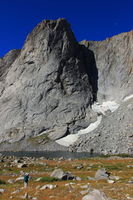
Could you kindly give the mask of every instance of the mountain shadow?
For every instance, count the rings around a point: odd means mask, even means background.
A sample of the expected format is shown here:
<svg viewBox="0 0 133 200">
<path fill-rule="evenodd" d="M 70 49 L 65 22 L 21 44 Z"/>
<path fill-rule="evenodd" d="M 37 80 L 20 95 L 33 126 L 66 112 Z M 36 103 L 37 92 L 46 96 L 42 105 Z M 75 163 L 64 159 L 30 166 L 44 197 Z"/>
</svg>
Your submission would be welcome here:
<svg viewBox="0 0 133 200">
<path fill-rule="evenodd" d="M 87 74 L 89 78 L 90 83 L 92 87 L 93 101 L 93 102 L 97 101 L 98 84 L 98 69 L 96 64 L 95 55 L 94 57 L 94 52 L 84 45 L 81 44 L 81 46 L 83 50 L 83 54 L 84 64 L 86 71 Z"/>
</svg>

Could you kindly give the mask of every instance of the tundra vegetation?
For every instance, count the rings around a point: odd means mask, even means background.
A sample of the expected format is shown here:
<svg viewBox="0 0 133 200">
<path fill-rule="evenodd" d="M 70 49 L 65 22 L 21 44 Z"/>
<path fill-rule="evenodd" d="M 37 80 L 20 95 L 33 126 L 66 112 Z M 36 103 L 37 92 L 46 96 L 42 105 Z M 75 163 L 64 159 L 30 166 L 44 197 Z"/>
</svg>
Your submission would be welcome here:
<svg viewBox="0 0 133 200">
<path fill-rule="evenodd" d="M 34 158 L 23 157 L 21 158 L 17 158 L 13 156 L 1 156 L 0 169 L 0 200 L 7 200 L 12 199 L 16 200 L 23 199 L 46 200 L 50 199 L 59 200 L 82 200 L 84 196 L 90 192 L 94 189 L 97 189 L 105 193 L 107 197 L 112 199 L 123 200 L 133 199 L 133 158 L 125 158 L 116 156 L 108 157 L 100 157 L 80 159 L 66 159 L 60 158 L 56 159 Z M 55 177 L 51 177 L 52 172 L 56 169 L 61 169 L 65 172 L 71 172 L 72 175 L 80 179 L 74 180 L 63 180 Z M 105 179 L 96 179 L 95 175 L 98 170 L 103 168 L 110 173 L 110 177 Z M 29 183 L 27 188 L 23 188 L 23 176 L 26 172 L 30 173 L 30 178 Z"/>
</svg>

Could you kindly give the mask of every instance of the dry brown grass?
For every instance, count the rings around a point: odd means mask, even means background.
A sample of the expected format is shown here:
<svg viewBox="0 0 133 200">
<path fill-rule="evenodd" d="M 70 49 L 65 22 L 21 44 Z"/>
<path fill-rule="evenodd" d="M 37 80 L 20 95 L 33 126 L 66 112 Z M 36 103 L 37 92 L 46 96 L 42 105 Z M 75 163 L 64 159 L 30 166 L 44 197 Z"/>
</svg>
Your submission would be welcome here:
<svg viewBox="0 0 133 200">
<path fill-rule="evenodd" d="M 46 167 L 37 163 L 35 165 L 31 165 L 27 168 L 21 169 L 16 168 L 18 167 L 6 167 L 6 171 L 3 171 L 5 162 L 0 164 L 0 175 L 1 173 L 0 179 L 5 181 L 7 184 L 0 185 L 0 188 L 6 189 L 5 190 L 4 194 L 0 194 L 0 200 L 9 200 L 12 195 L 12 200 L 18 200 L 23 199 L 20 197 L 25 195 L 23 194 L 28 193 L 29 196 L 38 198 L 36 200 L 46 200 L 50 199 L 57 200 L 80 200 L 83 198 L 79 191 L 84 191 L 79 186 L 89 183 L 91 188 L 95 188 L 104 191 L 106 195 L 112 198 L 120 200 L 128 200 L 128 196 L 133 198 L 133 184 L 129 184 L 128 182 L 133 176 L 133 168 L 128 168 L 127 165 L 133 165 L 133 159 L 131 158 L 124 159 L 118 160 L 113 160 L 103 159 L 95 158 L 97 159 L 74 160 L 70 161 L 66 160 L 59 161 L 51 160 L 44 160 L 40 162 L 48 163 Z M 82 178 L 82 181 L 65 181 L 45 182 L 47 183 L 41 182 L 36 182 L 35 179 L 39 177 L 46 177 L 50 176 L 51 172 L 55 167 L 60 168 L 66 171 L 69 171 L 78 176 Z M 100 181 L 92 180 L 87 180 L 87 176 L 95 177 L 94 176 L 97 169 L 102 167 L 106 168 L 113 176 L 119 176 L 120 180 L 115 182 L 114 184 L 110 184 L 105 180 L 98 180 Z M 29 185 L 27 189 L 23 189 L 23 183 L 22 181 L 12 184 L 7 182 L 10 179 L 15 179 L 20 176 L 20 171 L 26 171 L 31 172 L 32 179 L 29 181 Z M 50 190 L 51 189 L 41 190 L 36 188 L 47 184 L 54 184 L 58 186 L 54 189 Z M 75 167 L 79 165 L 82 164 L 83 168 L 79 170 Z M 14 194 L 10 194 L 14 191 L 18 190 L 19 188 L 21 192 Z M 64 185 L 71 182 L 75 183 L 75 184 L 67 186 Z"/>
</svg>

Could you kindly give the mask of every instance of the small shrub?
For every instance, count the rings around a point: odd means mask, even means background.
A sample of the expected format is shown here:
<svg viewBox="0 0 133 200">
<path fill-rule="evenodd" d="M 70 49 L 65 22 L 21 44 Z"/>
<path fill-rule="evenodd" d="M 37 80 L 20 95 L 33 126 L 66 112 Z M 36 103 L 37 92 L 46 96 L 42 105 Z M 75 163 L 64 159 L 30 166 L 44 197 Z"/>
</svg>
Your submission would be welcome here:
<svg viewBox="0 0 133 200">
<path fill-rule="evenodd" d="M 6 182 L 2 180 L 0 180 L 0 184 L 6 184 Z"/>
<path fill-rule="evenodd" d="M 51 182 L 58 181 L 60 179 L 53 177 L 42 177 L 40 180 L 40 182 Z"/>
</svg>

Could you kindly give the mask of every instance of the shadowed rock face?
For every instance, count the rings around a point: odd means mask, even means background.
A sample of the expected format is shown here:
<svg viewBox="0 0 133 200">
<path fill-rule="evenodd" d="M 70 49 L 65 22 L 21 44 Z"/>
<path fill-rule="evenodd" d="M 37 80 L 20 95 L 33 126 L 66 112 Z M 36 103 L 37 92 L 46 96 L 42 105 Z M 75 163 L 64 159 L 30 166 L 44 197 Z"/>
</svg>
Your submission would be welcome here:
<svg viewBox="0 0 133 200">
<path fill-rule="evenodd" d="M 1 84 L 0 105 L 0 142 L 7 142 L 12 143 L 38 135 L 43 133 L 52 132 L 50 135 L 50 139 L 55 138 L 57 139 L 69 133 L 74 133 L 77 128 L 86 126 L 85 117 L 86 119 L 86 109 L 89 108 L 93 98 L 93 89 L 91 85 L 91 74 L 86 74 L 86 63 L 89 61 L 84 62 L 84 51 L 82 46 L 78 44 L 71 30 L 69 25 L 65 19 L 60 19 L 53 21 L 47 20 L 40 23 L 28 36 L 21 52 L 17 51 L 18 50 L 11 52 L 0 60 L 1 72 L 1 79 L 0 86 Z M 61 129 L 58 135 L 59 128 Z M 19 56 L 17 58 L 18 52 L 19 52 Z M 5 63 L 9 63 L 6 66 Z"/>
</svg>

